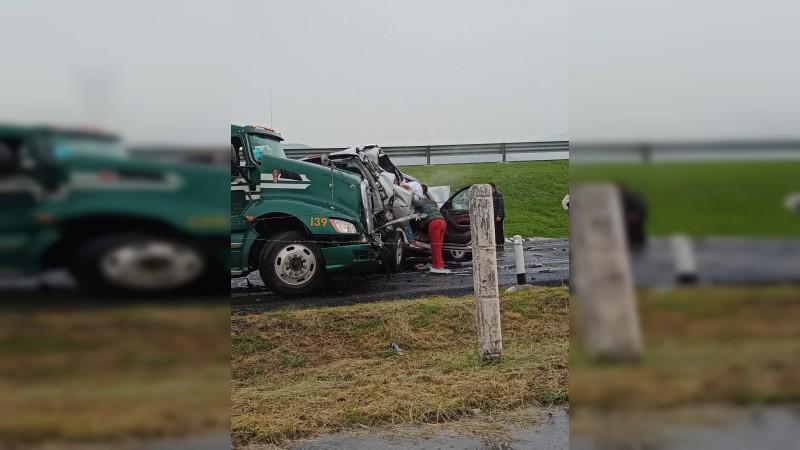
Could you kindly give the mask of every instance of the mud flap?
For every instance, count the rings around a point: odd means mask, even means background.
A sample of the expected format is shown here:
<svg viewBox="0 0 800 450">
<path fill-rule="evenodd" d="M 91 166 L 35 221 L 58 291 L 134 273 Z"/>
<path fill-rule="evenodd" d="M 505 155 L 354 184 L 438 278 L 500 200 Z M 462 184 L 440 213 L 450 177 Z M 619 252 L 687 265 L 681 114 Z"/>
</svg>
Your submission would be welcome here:
<svg viewBox="0 0 800 450">
<path fill-rule="evenodd" d="M 386 282 L 390 281 L 392 276 L 392 271 L 389 264 L 389 260 L 392 256 L 389 250 L 385 245 L 381 245 L 378 252 L 378 259 L 381 263 L 386 269 L 387 275 Z"/>
</svg>

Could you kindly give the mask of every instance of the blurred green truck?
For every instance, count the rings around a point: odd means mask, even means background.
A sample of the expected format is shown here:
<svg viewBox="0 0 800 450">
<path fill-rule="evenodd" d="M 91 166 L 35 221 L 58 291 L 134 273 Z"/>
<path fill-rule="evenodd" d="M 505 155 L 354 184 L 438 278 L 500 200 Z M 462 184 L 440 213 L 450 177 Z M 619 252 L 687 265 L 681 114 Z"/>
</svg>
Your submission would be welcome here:
<svg viewBox="0 0 800 450">
<path fill-rule="evenodd" d="M 229 204 L 222 184 L 226 179 L 224 169 L 197 165 L 164 163 L 131 159 L 119 139 L 114 136 L 89 130 L 0 124 L 0 274 L 4 276 L 30 276 L 52 269 L 67 268 L 84 291 L 96 294 L 124 294 L 147 295 L 165 294 L 212 286 L 224 287 L 230 265 L 228 250 L 229 221 L 227 214 Z"/>
</svg>

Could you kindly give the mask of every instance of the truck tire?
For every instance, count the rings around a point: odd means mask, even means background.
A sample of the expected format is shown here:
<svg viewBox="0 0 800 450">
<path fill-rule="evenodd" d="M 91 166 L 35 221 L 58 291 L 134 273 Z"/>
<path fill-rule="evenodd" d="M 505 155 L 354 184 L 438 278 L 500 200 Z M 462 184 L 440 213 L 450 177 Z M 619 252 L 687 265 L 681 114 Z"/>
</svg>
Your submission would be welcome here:
<svg viewBox="0 0 800 450">
<path fill-rule="evenodd" d="M 263 282 L 278 294 L 286 296 L 294 296 L 305 295 L 315 292 L 323 285 L 325 277 L 325 265 L 322 253 L 317 244 L 308 240 L 307 236 L 299 232 L 290 231 L 276 235 L 269 240 L 262 250 L 259 257 L 259 272 Z"/>
<path fill-rule="evenodd" d="M 388 268 L 391 273 L 398 273 L 402 271 L 405 260 L 405 249 L 403 231 L 397 230 L 394 235 L 390 235 L 388 241 L 384 243 L 389 252 L 389 256 L 387 259 Z"/>
<path fill-rule="evenodd" d="M 204 253 L 192 244 L 178 238 L 155 236 L 137 233 L 124 233 L 100 237 L 89 241 L 77 249 L 70 267 L 70 271 L 83 291 L 92 295 L 137 296 L 169 295 L 181 292 L 191 287 L 204 277 L 208 266 L 208 258 Z"/>
</svg>

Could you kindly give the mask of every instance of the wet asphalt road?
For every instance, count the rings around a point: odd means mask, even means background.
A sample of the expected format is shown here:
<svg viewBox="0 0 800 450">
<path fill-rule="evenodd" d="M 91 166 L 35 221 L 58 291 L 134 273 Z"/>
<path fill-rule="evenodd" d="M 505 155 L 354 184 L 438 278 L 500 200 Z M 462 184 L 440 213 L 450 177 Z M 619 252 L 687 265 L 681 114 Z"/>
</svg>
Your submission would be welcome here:
<svg viewBox="0 0 800 450">
<path fill-rule="evenodd" d="M 265 288 L 258 274 L 254 273 L 247 278 L 231 279 L 232 310 L 235 315 L 286 307 L 336 306 L 385 300 L 408 299 L 434 295 L 457 296 L 466 295 L 473 292 L 472 262 L 448 265 L 454 274 L 446 275 L 433 275 L 425 271 L 419 271 L 414 268 L 414 264 L 429 262 L 429 258 L 409 258 L 404 272 L 392 275 L 390 279 L 383 273 L 364 276 L 342 276 L 334 278 L 321 294 L 299 299 L 281 299 Z M 523 242 L 527 282 L 532 285 L 557 286 L 569 283 L 569 272 L 568 239 L 541 239 Z M 513 244 L 507 242 L 505 251 L 498 253 L 498 271 L 500 286 L 517 284 Z M 247 285 L 249 279 L 251 287 Z"/>
<path fill-rule="evenodd" d="M 249 279 L 253 287 L 248 288 L 245 278 L 231 280 L 232 302 L 234 313 L 244 313 L 292 306 L 297 307 L 332 306 L 383 300 L 405 299 L 431 295 L 459 296 L 472 293 L 471 263 L 451 269 L 456 273 L 446 276 L 437 276 L 415 270 L 410 266 L 403 273 L 394 275 L 388 282 L 385 275 L 378 274 L 365 277 L 342 277 L 334 281 L 324 295 L 292 300 L 282 300 L 267 291 L 261 283 L 258 274 L 251 274 Z M 800 239 L 711 238 L 693 239 L 692 246 L 697 263 L 697 283 L 701 285 L 733 285 L 800 284 Z M 569 243 L 567 239 L 544 239 L 524 242 L 527 282 L 534 285 L 560 285 L 569 283 Z M 631 265 L 636 286 L 667 287 L 677 285 L 669 239 L 657 238 L 650 241 L 645 249 L 631 254 Z M 498 254 L 499 281 L 501 285 L 516 285 L 513 246 L 507 243 L 506 251 Z"/>
<path fill-rule="evenodd" d="M 705 285 L 755 285 L 789 283 L 800 283 L 800 239 L 766 239 L 713 237 L 692 240 L 692 245 L 698 268 L 698 283 Z M 676 280 L 669 240 L 661 238 L 652 240 L 642 252 L 632 254 L 631 263 L 636 285 L 654 287 L 675 285 Z"/>
<path fill-rule="evenodd" d="M 299 307 L 343 305 L 381 300 L 403 299 L 432 295 L 460 296 L 472 292 L 471 264 L 453 267 L 454 275 L 438 276 L 414 270 L 412 265 L 424 259 L 411 260 L 406 271 L 387 280 L 385 274 L 377 274 L 364 277 L 339 277 L 330 284 L 323 294 L 313 297 L 289 300 L 279 298 L 268 291 L 263 285 L 257 272 L 248 277 L 252 286 L 248 288 L 246 279 L 238 278 L 230 280 L 233 313 L 242 313 L 293 306 Z M 800 285 L 800 239 L 707 238 L 692 241 L 698 267 L 698 283 L 705 285 L 756 285 L 790 283 Z M 555 285 L 568 284 L 569 276 L 568 239 L 544 239 L 524 242 L 527 282 L 536 285 Z M 38 303 L 73 303 L 80 298 L 74 283 L 64 271 L 45 274 L 40 277 L 0 279 L 0 296 L 8 303 L 9 297 L 23 296 L 30 305 L 34 292 Z M 652 239 L 644 251 L 632 254 L 631 264 L 635 282 L 638 286 L 667 287 L 677 284 L 668 239 Z M 498 253 L 500 285 L 516 285 L 513 245 L 506 243 L 506 252 Z"/>
<path fill-rule="evenodd" d="M 592 433 L 577 431 L 570 436 L 569 448 L 577 450 L 620 450 L 643 449 L 666 450 L 736 450 L 797 448 L 797 431 L 800 426 L 800 413 L 796 406 L 760 407 L 748 408 L 709 406 L 696 406 L 691 409 L 680 411 L 684 416 L 683 420 L 668 417 L 669 411 L 636 411 L 624 413 L 619 417 L 606 411 L 597 412 L 594 425 Z M 581 413 L 573 408 L 573 425 L 577 422 L 586 422 Z M 584 425 L 578 424 L 576 428 L 585 430 Z"/>
</svg>

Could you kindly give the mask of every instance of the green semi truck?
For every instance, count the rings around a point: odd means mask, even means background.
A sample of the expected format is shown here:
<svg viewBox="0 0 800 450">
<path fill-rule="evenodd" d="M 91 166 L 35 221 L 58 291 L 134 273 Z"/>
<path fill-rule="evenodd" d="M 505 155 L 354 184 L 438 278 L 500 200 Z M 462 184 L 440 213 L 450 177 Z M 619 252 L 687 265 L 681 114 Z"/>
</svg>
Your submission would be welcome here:
<svg viewBox="0 0 800 450">
<path fill-rule="evenodd" d="M 308 294 L 320 288 L 329 273 L 370 273 L 382 266 L 389 272 L 402 271 L 408 240 L 404 231 L 407 222 L 418 218 L 411 205 L 411 193 L 400 185 L 412 178 L 402 173 L 377 145 L 359 146 L 335 153 L 311 156 L 299 161 L 287 158 L 282 147 L 283 137 L 273 129 L 253 125 L 245 126 L 231 125 L 231 277 L 242 277 L 258 270 L 263 282 L 275 292 L 287 296 Z M 468 213 L 452 206 L 467 193 L 465 187 L 442 207 L 449 226 L 444 248 L 452 256 L 471 252 Z M 425 230 L 418 230 L 417 239 L 420 245 L 428 247 Z"/>
<path fill-rule="evenodd" d="M 371 213 L 364 207 L 369 204 L 366 184 L 354 173 L 286 158 L 282 146 L 283 137 L 269 127 L 231 125 L 231 277 L 245 276 L 257 270 L 265 284 L 278 293 L 285 295 L 300 295 L 310 293 L 320 288 L 328 274 L 340 272 L 354 272 L 367 273 L 375 270 L 382 243 L 380 236 L 376 236 Z"/>
<path fill-rule="evenodd" d="M 90 130 L 0 124 L 0 274 L 7 276 L 27 276 L 58 268 L 67 268 L 83 290 L 90 293 L 151 295 L 172 293 L 198 287 L 223 286 L 230 266 L 227 240 L 229 232 L 228 201 L 222 188 L 225 178 L 224 170 L 219 168 L 142 161 L 131 158 L 120 140 L 115 136 Z"/>
</svg>

